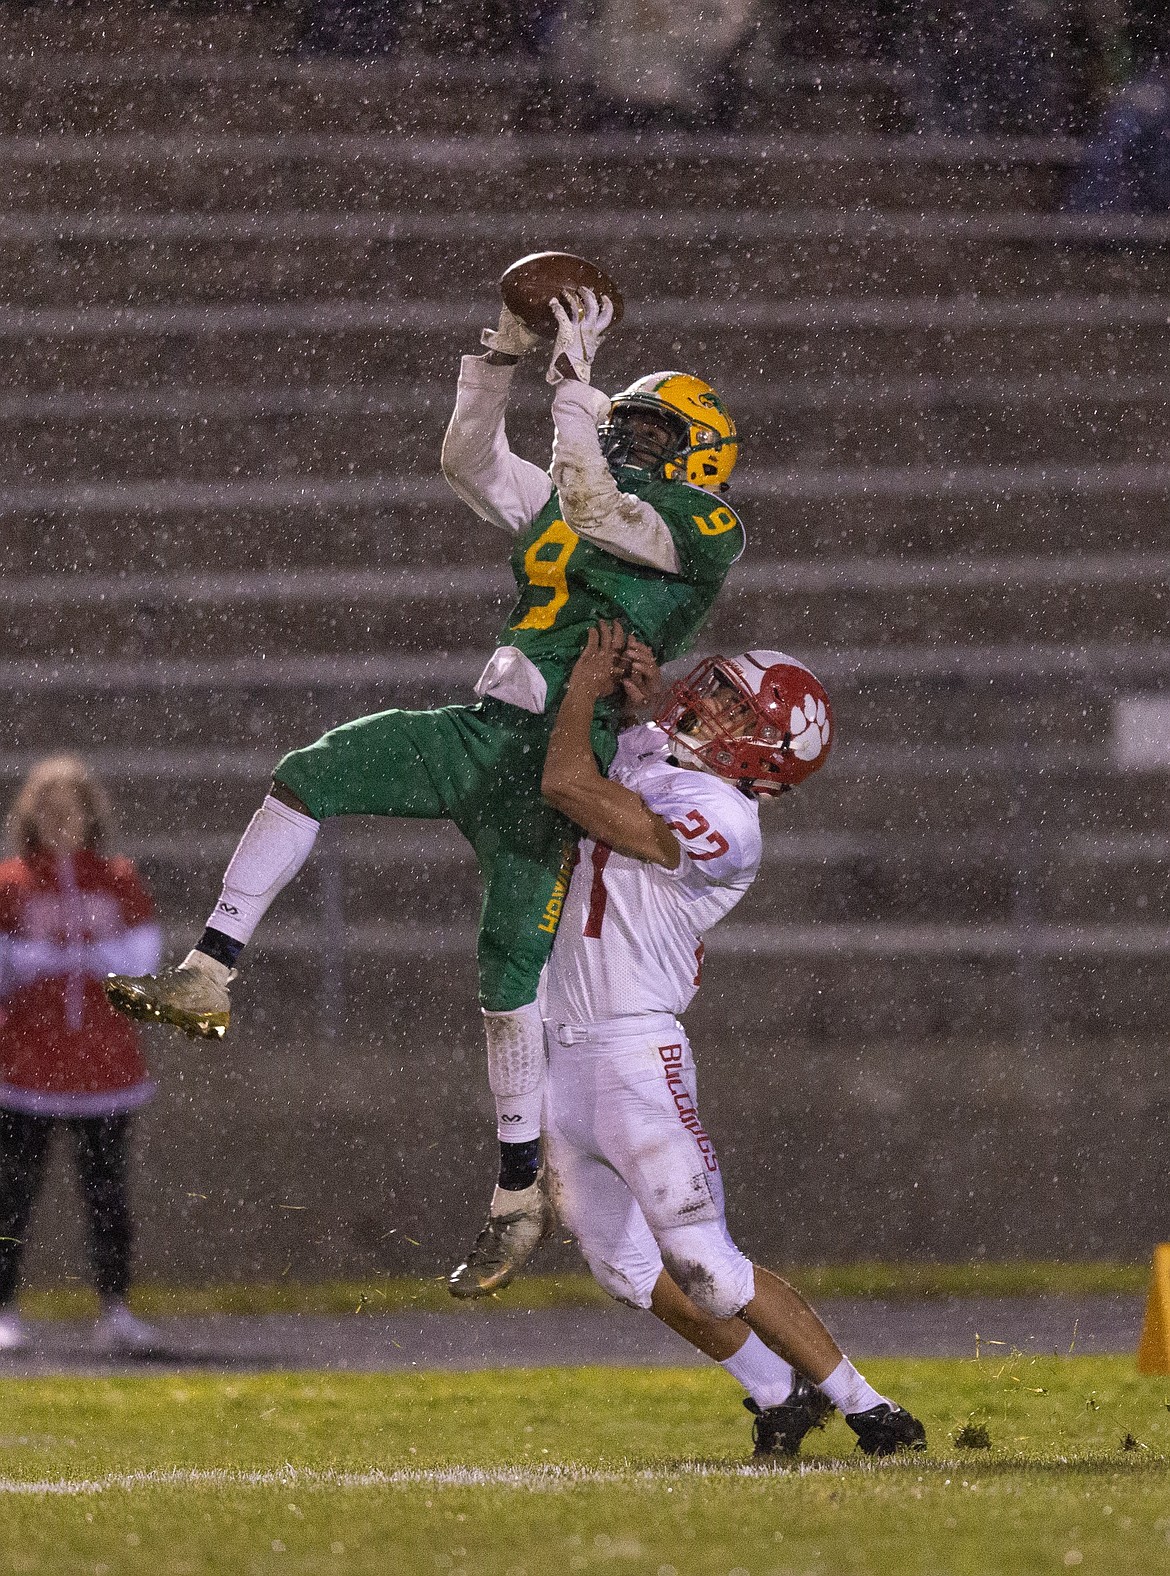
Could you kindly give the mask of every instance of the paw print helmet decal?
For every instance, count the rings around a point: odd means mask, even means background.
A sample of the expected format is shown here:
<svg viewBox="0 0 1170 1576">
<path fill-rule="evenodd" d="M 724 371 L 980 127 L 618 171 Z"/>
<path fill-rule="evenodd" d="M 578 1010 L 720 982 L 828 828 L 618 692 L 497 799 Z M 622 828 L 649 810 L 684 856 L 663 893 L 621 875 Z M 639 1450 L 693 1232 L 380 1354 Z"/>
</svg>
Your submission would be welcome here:
<svg viewBox="0 0 1170 1576">
<path fill-rule="evenodd" d="M 670 737 L 675 757 L 759 795 L 775 795 L 791 789 L 821 767 L 831 747 L 834 726 L 827 692 L 810 670 L 796 659 L 775 651 L 753 651 L 733 658 L 709 657 L 672 686 L 655 720 Z"/>
</svg>

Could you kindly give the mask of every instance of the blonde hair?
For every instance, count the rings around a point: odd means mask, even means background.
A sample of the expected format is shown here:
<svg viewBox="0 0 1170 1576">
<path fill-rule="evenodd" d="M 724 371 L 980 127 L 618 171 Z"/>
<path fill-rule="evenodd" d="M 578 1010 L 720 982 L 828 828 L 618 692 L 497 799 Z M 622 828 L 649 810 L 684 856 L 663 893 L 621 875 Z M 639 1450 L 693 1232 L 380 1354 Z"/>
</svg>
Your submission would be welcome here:
<svg viewBox="0 0 1170 1576">
<path fill-rule="evenodd" d="M 99 852 L 105 844 L 111 820 L 111 808 L 104 790 L 79 756 L 61 755 L 45 759 L 33 767 L 19 789 L 8 816 L 8 833 L 11 844 L 17 855 L 26 856 L 38 852 L 46 846 L 42 835 L 40 818 L 44 796 L 53 789 L 63 788 L 74 793 L 82 808 L 86 824 L 83 847 Z"/>
</svg>

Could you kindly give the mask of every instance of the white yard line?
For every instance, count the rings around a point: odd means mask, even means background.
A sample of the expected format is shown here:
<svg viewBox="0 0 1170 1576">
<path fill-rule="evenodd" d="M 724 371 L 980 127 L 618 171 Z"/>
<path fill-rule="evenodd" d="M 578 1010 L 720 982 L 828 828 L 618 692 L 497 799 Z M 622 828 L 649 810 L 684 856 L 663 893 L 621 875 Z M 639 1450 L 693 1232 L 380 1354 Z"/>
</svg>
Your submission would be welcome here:
<svg viewBox="0 0 1170 1576">
<path fill-rule="evenodd" d="M 571 1465 L 487 1468 L 456 1466 L 446 1468 L 352 1471 L 327 1471 L 290 1465 L 276 1470 L 242 1471 L 231 1469 L 158 1469 L 105 1475 L 100 1477 L 27 1480 L 0 1477 L 0 1496 L 59 1497 L 84 1497 L 157 1488 L 315 1488 L 370 1489 L 422 1487 L 439 1489 L 502 1488 L 533 1492 L 559 1492 L 578 1487 L 649 1484 L 691 1479 L 720 1480 L 776 1476 L 774 1467 L 745 1464 L 721 1466 L 681 1463 L 672 1467 L 636 1468 L 622 1471 Z M 840 1462 L 796 1463 L 785 1472 L 787 1477 L 839 1472 Z M 850 1460 L 850 1468 L 865 1470 L 869 1463 Z"/>
</svg>

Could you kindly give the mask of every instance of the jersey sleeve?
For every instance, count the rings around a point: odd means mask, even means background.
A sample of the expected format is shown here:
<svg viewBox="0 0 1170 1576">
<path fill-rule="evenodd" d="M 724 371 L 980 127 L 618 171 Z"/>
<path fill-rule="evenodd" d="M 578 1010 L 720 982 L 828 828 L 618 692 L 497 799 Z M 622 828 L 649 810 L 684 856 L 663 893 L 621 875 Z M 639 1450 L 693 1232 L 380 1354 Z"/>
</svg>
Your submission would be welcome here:
<svg viewBox="0 0 1170 1576">
<path fill-rule="evenodd" d="M 661 495 L 653 500 L 668 525 L 678 554 L 680 575 L 691 584 L 720 586 L 732 566 L 742 554 L 746 545 L 746 535 L 740 518 L 729 505 L 701 489 L 668 484 Z"/>
<path fill-rule="evenodd" d="M 750 882 L 758 869 L 762 850 L 757 808 L 733 787 L 696 772 L 679 772 L 669 788 L 651 807 L 667 821 L 680 846 L 682 858 L 677 869 L 669 874 L 691 887 L 718 886 L 738 887 Z"/>
<path fill-rule="evenodd" d="M 514 534 L 536 518 L 553 492 L 549 474 L 512 453 L 506 437 L 504 416 L 514 368 L 489 365 L 481 357 L 467 356 L 462 360 L 455 407 L 443 441 L 441 464 L 444 475 L 456 494 L 481 518 Z"/>
<path fill-rule="evenodd" d="M 551 477 L 557 491 L 564 520 L 576 534 L 626 562 L 675 574 L 679 569 L 679 558 L 670 527 L 652 503 L 620 489 L 605 460 L 598 439 L 598 424 L 608 413 L 611 403 L 601 391 L 579 382 L 567 380 L 558 385 L 553 402 L 555 433 Z"/>
</svg>

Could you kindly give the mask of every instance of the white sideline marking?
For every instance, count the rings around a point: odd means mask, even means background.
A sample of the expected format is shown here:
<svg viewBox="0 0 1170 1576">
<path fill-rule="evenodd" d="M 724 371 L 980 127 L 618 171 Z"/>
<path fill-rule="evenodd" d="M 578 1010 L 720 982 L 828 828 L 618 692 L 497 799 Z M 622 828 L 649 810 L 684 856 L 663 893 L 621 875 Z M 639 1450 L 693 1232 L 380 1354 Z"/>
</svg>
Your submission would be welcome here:
<svg viewBox="0 0 1170 1576">
<path fill-rule="evenodd" d="M 558 1492 L 572 1487 L 657 1482 L 689 1478 L 708 1479 L 774 1477 L 774 1467 L 743 1464 L 720 1467 L 682 1462 L 675 1467 L 637 1469 L 625 1472 L 573 1466 L 498 1468 L 461 1467 L 354 1472 L 328 1471 L 290 1466 L 272 1471 L 239 1471 L 231 1469 L 156 1469 L 85 1479 L 0 1480 L 0 1496 L 73 1497 L 157 1487 L 272 1487 L 387 1488 L 421 1486 L 439 1488 L 502 1487 L 534 1492 Z M 785 1475 L 812 1475 L 835 1469 L 836 1465 L 806 1463 L 794 1465 Z"/>
</svg>

